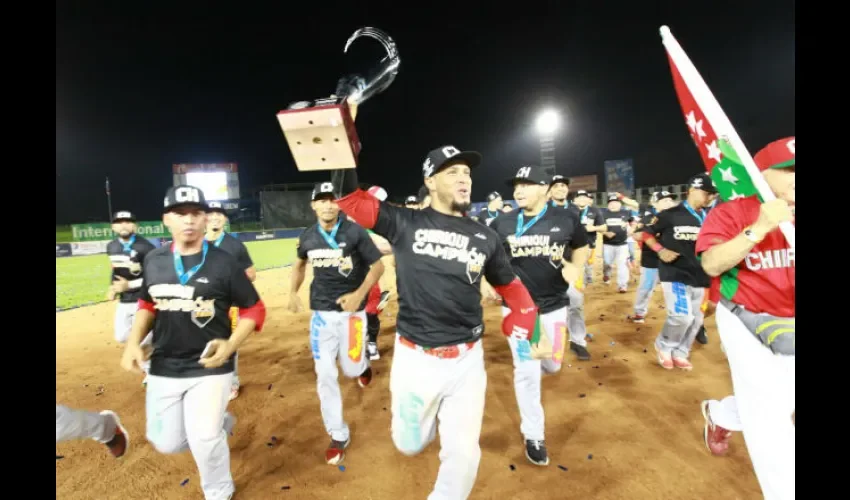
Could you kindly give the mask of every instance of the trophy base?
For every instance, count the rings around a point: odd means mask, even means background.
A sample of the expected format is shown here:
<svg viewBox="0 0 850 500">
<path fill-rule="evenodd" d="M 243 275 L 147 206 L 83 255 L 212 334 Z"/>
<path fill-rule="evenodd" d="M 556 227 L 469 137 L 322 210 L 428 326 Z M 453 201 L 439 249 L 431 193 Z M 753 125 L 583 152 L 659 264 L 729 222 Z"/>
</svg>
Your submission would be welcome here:
<svg viewBox="0 0 850 500">
<path fill-rule="evenodd" d="M 301 103 L 297 108 L 280 111 L 277 116 L 280 125 L 299 171 L 310 171 L 351 169 L 356 167 L 360 150 L 360 144 L 347 101 L 342 98 L 319 99 L 312 103 Z"/>
</svg>

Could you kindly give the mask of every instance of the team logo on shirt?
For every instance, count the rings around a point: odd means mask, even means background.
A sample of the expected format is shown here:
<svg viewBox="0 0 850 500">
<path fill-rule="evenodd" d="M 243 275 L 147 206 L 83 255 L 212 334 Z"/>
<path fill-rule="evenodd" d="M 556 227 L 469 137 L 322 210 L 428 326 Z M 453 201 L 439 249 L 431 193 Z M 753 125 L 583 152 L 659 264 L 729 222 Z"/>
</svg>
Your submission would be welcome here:
<svg viewBox="0 0 850 500">
<path fill-rule="evenodd" d="M 610 227 L 613 226 L 618 226 L 622 227 L 626 225 L 626 221 L 624 219 L 620 218 L 609 218 L 607 219 L 606 220 L 606 225 Z"/>
<path fill-rule="evenodd" d="M 307 251 L 308 259 L 314 269 L 319 268 L 329 268 L 336 267 L 340 275 L 347 278 L 351 273 L 353 269 L 353 262 L 351 256 L 343 256 L 343 249 L 321 248 Z"/>
<path fill-rule="evenodd" d="M 674 232 L 673 236 L 675 240 L 684 241 L 696 241 L 699 234 L 701 228 L 696 226 L 676 226 L 673 228 Z"/>
<path fill-rule="evenodd" d="M 475 247 L 469 247 L 470 241 L 469 236 L 448 231 L 433 229 L 417 229 L 414 235 L 415 240 L 412 246 L 412 250 L 415 254 L 428 256 L 448 261 L 454 261 L 466 265 L 466 273 L 471 285 L 475 284 L 481 275 L 487 256 Z"/>
<path fill-rule="evenodd" d="M 537 257 L 549 257 L 549 263 L 557 270 L 561 265 L 566 245 L 558 242 L 551 241 L 550 235 L 525 235 L 518 237 L 514 235 L 510 235 L 506 238 L 510 248 L 510 258 Z"/>
<path fill-rule="evenodd" d="M 201 296 L 194 297 L 196 287 L 176 284 L 157 284 L 149 287 L 149 293 L 158 311 L 181 312 L 188 312 L 192 321 L 200 328 L 206 327 L 215 316 L 215 299 L 205 299 Z"/>
<path fill-rule="evenodd" d="M 110 255 L 109 258 L 113 268 L 125 268 L 134 276 L 138 276 L 141 272 L 141 264 L 130 256 L 122 254 L 120 255 Z"/>
</svg>

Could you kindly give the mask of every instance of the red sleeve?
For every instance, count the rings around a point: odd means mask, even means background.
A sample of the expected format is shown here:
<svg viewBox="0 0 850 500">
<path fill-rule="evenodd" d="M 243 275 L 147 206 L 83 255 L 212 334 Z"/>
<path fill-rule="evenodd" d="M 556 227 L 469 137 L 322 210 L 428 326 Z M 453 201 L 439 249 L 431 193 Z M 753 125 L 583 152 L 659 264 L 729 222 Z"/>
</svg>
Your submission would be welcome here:
<svg viewBox="0 0 850 500">
<path fill-rule="evenodd" d="M 504 335 L 509 336 L 516 334 L 526 339 L 531 339 L 534 331 L 538 308 L 533 301 L 528 291 L 518 278 L 516 278 L 506 285 L 492 287 L 498 294 L 503 297 L 505 304 L 511 311 L 504 319 L 502 325 L 502 331 Z"/>
<path fill-rule="evenodd" d="M 246 308 L 239 308 L 239 318 L 253 319 L 256 323 L 255 330 L 257 332 L 261 332 L 266 318 L 266 309 L 262 300 L 258 300 L 253 306 Z"/>
<path fill-rule="evenodd" d="M 720 299 L 720 277 L 714 277 L 711 281 L 711 285 L 709 289 L 708 300 L 715 304 L 719 303 Z"/>
<path fill-rule="evenodd" d="M 146 300 L 142 299 L 139 299 L 137 305 L 138 303 L 138 309 L 141 310 L 146 310 L 150 312 L 155 315 L 156 313 L 155 304 Z"/>
<path fill-rule="evenodd" d="M 358 189 L 350 194 L 337 200 L 339 208 L 349 217 L 353 219 L 359 225 L 367 229 L 373 229 L 377 221 L 380 205 L 379 201 L 362 189 Z"/>
<path fill-rule="evenodd" d="M 717 244 L 724 243 L 732 239 L 742 232 L 745 227 L 741 217 L 735 214 L 741 214 L 746 211 L 746 207 L 741 203 L 736 203 L 733 201 L 724 203 L 711 210 L 706 218 L 698 236 L 695 250 L 697 255 L 701 254 Z"/>
</svg>

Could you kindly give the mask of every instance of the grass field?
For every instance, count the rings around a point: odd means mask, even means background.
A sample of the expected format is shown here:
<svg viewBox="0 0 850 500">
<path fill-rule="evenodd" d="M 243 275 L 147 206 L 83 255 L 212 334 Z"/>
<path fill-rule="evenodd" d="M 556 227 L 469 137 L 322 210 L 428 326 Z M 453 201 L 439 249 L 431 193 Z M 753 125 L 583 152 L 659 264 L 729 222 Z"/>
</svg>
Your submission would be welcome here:
<svg viewBox="0 0 850 500">
<path fill-rule="evenodd" d="M 56 310 L 61 310 L 104 301 L 111 271 L 109 261 L 105 254 L 56 258 Z M 296 239 L 279 239 L 274 240 L 250 242 L 246 244 L 256 269 L 261 270 L 281 267 L 291 264 L 295 258 Z"/>
</svg>

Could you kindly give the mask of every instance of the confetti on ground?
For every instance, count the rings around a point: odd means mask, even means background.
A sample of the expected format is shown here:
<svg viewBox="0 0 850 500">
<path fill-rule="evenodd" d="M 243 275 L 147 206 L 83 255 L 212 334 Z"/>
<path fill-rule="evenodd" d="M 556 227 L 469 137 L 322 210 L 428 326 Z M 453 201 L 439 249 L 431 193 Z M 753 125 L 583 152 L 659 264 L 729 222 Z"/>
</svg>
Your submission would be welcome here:
<svg viewBox="0 0 850 500">
<path fill-rule="evenodd" d="M 602 386 L 604 384 L 600 382 L 599 381 L 598 386 Z"/>
<path fill-rule="evenodd" d="M 186 485 L 187 483 L 188 485 L 189 479 L 187 478 L 182 481 L 180 485 L 181 485 L 181 487 Z"/>
<path fill-rule="evenodd" d="M 615 345 L 615 341 L 611 341 L 610 344 L 610 345 L 614 346 L 612 345 Z"/>
<path fill-rule="evenodd" d="M 509 467 L 511 471 L 514 471 L 516 468 L 514 464 L 510 464 Z"/>
<path fill-rule="evenodd" d="M 346 468 L 344 465 L 340 465 L 339 468 L 340 471 L 343 472 L 347 469 Z"/>
<path fill-rule="evenodd" d="M 562 465 L 558 465 L 558 468 L 564 471 L 568 471 L 568 468 Z"/>
<path fill-rule="evenodd" d="M 266 447 L 270 447 L 270 448 L 274 446 L 272 442 L 269 442 L 265 444 L 268 446 Z"/>
<path fill-rule="evenodd" d="M 276 442 L 277 440 L 276 436 L 271 436 L 271 440 L 272 442 Z"/>
<path fill-rule="evenodd" d="M 282 485 L 281 490 L 289 490 L 290 488 L 290 486 L 286 485 L 287 486 L 283 486 Z"/>
<path fill-rule="evenodd" d="M 580 393 L 579 396 L 579 398 L 585 398 L 586 396 L 586 394 L 582 393 Z"/>
<path fill-rule="evenodd" d="M 593 458 L 593 454 L 589 454 L 587 457 L 588 460 L 592 460 Z"/>
<path fill-rule="evenodd" d="M 62 455 L 56 455 L 56 460 L 59 460 L 64 458 L 64 456 Z"/>
<path fill-rule="evenodd" d="M 647 353 L 647 349 L 646 348 L 642 351 L 645 353 Z"/>
<path fill-rule="evenodd" d="M 271 390 L 272 386 L 272 384 L 269 384 L 267 390 Z"/>
</svg>

